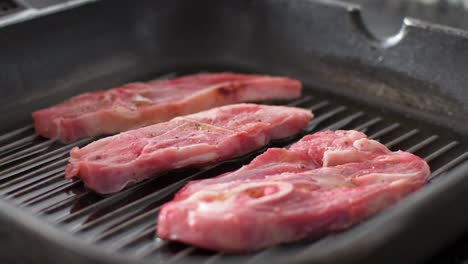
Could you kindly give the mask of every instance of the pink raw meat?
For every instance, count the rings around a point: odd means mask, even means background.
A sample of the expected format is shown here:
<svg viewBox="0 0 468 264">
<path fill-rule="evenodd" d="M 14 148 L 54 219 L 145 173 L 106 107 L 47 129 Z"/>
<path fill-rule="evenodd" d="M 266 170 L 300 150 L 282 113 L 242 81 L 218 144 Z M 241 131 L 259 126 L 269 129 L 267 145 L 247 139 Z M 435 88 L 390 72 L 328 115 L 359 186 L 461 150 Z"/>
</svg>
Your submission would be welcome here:
<svg viewBox="0 0 468 264">
<path fill-rule="evenodd" d="M 227 73 L 206 73 L 190 75 L 170 80 L 160 80 L 143 83 L 132 83 L 104 91 L 91 92 L 76 96 L 60 104 L 31 113 L 34 120 L 36 132 L 45 137 L 71 141 L 82 137 L 115 133 L 167 121 L 175 117 L 194 113 L 223 105 L 244 102 L 260 101 L 276 99 L 292 99 L 300 96 L 302 86 L 299 81 L 283 77 L 275 77 L 264 75 L 255 75 Z"/>
<path fill-rule="evenodd" d="M 221 107 L 191 115 L 175 118 L 170 121 L 126 132 L 96 141 L 82 148 L 74 147 L 70 153 L 70 162 L 66 169 L 66 177 L 70 178 L 76 176 L 80 177 L 89 188 L 100 193 L 110 193 L 119 191 L 130 183 L 137 182 L 163 171 L 195 165 L 201 165 L 228 159 L 245 154 L 266 145 L 272 139 L 284 138 L 296 134 L 307 125 L 312 116 L 310 111 L 293 107 L 246 104 L 238 104 Z"/>
<path fill-rule="evenodd" d="M 210 179 L 190 182 L 176 194 L 174 200 L 164 205 L 159 214 L 157 232 L 161 238 L 180 241 L 204 248 L 230 253 L 236 253 L 256 250 L 277 244 L 299 240 L 308 237 L 314 237 L 346 229 L 391 205 L 424 185 L 430 173 L 429 167 L 424 160 L 412 154 L 400 151 L 392 152 L 376 141 L 367 139 L 365 134 L 355 131 L 326 131 L 307 136 L 287 149 L 271 148 L 247 165 L 236 171 Z"/>
</svg>

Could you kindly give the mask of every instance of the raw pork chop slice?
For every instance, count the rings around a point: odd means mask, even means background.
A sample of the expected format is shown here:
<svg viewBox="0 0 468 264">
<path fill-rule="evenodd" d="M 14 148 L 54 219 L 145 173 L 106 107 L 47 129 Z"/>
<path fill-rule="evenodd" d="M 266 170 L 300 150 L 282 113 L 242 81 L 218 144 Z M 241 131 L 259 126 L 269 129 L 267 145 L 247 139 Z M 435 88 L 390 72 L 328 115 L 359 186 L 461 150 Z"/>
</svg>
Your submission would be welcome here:
<svg viewBox="0 0 468 264">
<path fill-rule="evenodd" d="M 238 104 L 218 108 L 182 117 L 175 118 L 170 121 L 126 132 L 96 141 L 80 149 L 76 147 L 71 150 L 70 162 L 66 169 L 66 177 L 70 178 L 76 176 L 80 177 L 89 188 L 100 193 L 112 193 L 120 190 L 130 183 L 137 182 L 163 171 L 195 165 L 201 165 L 228 159 L 245 154 L 266 145 L 270 140 L 283 138 L 296 134 L 307 125 L 312 116 L 310 111 L 293 107 L 246 104 Z"/>
<path fill-rule="evenodd" d="M 219 106 L 229 104 L 277 99 L 292 99 L 300 96 L 301 85 L 299 81 L 283 77 L 275 77 L 263 75 L 254 75 L 227 73 L 205 73 L 186 76 L 170 80 L 160 80 L 143 83 L 131 83 L 108 90 L 88 93 L 76 96 L 60 104 L 32 113 L 37 133 L 48 138 L 55 138 L 68 141 L 83 137 L 116 133 L 145 126 L 167 121 L 175 117 L 193 113 Z"/>
<path fill-rule="evenodd" d="M 236 253 L 256 250 L 277 244 L 299 240 L 308 237 L 316 237 L 329 233 L 344 230 L 395 203 L 410 193 L 420 188 L 426 181 L 430 173 L 429 168 L 425 161 L 414 155 L 402 151 L 392 152 L 376 141 L 370 140 L 362 133 L 354 131 L 326 131 L 305 137 L 288 149 L 270 149 L 239 170 L 210 179 L 190 182 L 176 194 L 174 200 L 164 205 L 159 213 L 157 232 L 161 238 L 180 241 L 204 248 L 230 253 Z"/>
</svg>

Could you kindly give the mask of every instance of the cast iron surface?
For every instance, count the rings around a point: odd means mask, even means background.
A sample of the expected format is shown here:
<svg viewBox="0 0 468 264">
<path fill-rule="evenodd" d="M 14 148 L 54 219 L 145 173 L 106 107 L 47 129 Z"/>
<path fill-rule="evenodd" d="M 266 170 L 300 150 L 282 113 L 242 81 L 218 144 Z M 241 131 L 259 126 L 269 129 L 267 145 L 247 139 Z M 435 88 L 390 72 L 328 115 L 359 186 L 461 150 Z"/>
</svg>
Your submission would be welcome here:
<svg viewBox="0 0 468 264">
<path fill-rule="evenodd" d="M 284 261 L 308 262 L 417 261 L 425 259 L 452 240 L 466 227 L 468 205 L 464 193 L 468 192 L 466 150 L 468 90 L 463 87 L 468 80 L 464 67 L 468 57 L 468 38 L 465 32 L 408 19 L 400 33 L 389 39 L 378 39 L 369 33 L 362 21 L 357 6 L 330 1 L 278 0 L 236 1 L 138 1 L 138 5 L 122 0 L 103 0 L 52 15 L 0 28 L 0 112 L 9 114 L 0 115 L 0 132 L 9 134 L 1 136 L 0 181 L 2 196 L 0 200 L 0 238 L 2 242 L 1 262 L 50 263 L 115 263 L 159 260 L 164 262 L 223 261 L 279 262 Z M 347 232 L 313 241 L 304 241 L 243 256 L 225 256 L 159 240 L 153 234 L 158 207 L 189 179 L 210 177 L 248 162 L 253 155 L 206 170 L 192 169 L 170 173 L 112 196 L 102 197 L 84 189 L 79 181 L 64 181 L 62 172 L 70 147 L 87 143 L 88 139 L 67 145 L 34 136 L 30 122 L 30 112 L 55 103 L 81 92 L 111 87 L 129 81 L 150 79 L 167 72 L 196 71 L 203 70 L 234 70 L 286 75 L 302 80 L 307 86 L 305 101 L 291 103 L 315 109 L 317 117 L 311 132 L 327 128 L 360 128 L 393 148 L 409 149 L 428 159 L 436 177 L 428 186 L 381 214 Z"/>
</svg>

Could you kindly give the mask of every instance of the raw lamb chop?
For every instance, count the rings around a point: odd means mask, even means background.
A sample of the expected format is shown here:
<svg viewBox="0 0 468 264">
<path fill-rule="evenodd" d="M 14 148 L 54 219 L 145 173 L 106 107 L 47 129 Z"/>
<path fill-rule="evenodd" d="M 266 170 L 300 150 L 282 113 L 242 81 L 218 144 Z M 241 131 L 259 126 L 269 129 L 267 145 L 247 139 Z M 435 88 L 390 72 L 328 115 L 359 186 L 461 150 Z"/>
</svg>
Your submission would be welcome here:
<svg viewBox="0 0 468 264">
<path fill-rule="evenodd" d="M 242 155 L 265 146 L 270 140 L 283 138 L 296 134 L 307 125 L 312 116 L 311 111 L 293 107 L 246 104 L 239 104 L 221 107 L 191 115 L 175 118 L 170 121 L 126 132 L 96 141 L 82 148 L 74 147 L 70 153 L 70 162 L 66 169 L 66 177 L 70 178 L 76 176 L 80 177 L 89 188 L 100 193 L 111 193 L 119 191 L 127 185 L 155 175 L 160 172 L 173 169 L 216 162 Z"/>
<path fill-rule="evenodd" d="M 400 151 L 392 152 L 376 141 L 367 139 L 365 134 L 355 131 L 326 131 L 307 136 L 287 149 L 271 148 L 248 164 L 238 170 L 210 179 L 190 182 L 176 194 L 173 200 L 163 206 L 159 214 L 157 232 L 160 238 L 180 241 L 204 248 L 230 253 L 253 251 L 277 244 L 299 240 L 308 237 L 315 237 L 346 229 L 383 210 L 424 185 L 430 173 L 429 167 L 424 160 L 412 154 Z"/>
<path fill-rule="evenodd" d="M 36 132 L 44 137 L 60 139 L 64 141 L 69 141 L 88 136 L 111 134 L 167 121 L 175 117 L 193 113 L 219 106 L 229 104 L 277 99 L 292 99 L 300 96 L 301 90 L 301 85 L 299 81 L 283 77 L 275 77 L 264 75 L 256 75 L 225 73 L 206 73 L 186 76 L 170 80 L 160 80 L 143 83 L 131 83 L 108 90 L 88 93 L 76 96 L 60 104 L 31 113 L 34 120 Z"/>
</svg>

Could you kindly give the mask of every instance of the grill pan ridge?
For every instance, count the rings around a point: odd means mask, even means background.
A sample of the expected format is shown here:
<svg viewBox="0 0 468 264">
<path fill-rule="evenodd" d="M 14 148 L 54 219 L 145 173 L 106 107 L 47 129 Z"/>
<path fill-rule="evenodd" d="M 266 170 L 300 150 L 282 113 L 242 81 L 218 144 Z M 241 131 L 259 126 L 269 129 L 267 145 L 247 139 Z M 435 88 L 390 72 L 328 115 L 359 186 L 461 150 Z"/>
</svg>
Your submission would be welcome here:
<svg viewBox="0 0 468 264">
<path fill-rule="evenodd" d="M 462 194 L 468 190 L 468 158 L 467 125 L 459 121 L 466 117 L 467 91 L 460 89 L 465 77 L 456 55 L 468 59 L 466 51 L 456 54 L 441 48 L 468 43 L 465 33 L 408 19 L 399 43 L 388 43 L 368 36 L 359 20 L 359 7 L 338 2 L 326 3 L 322 1 L 277 1 L 207 1 L 201 4 L 202 10 L 182 1 L 167 2 L 141 1 L 141 5 L 129 7 L 122 1 L 114 1 L 112 6 L 116 13 L 107 17 L 109 24 L 102 22 L 102 12 L 113 1 L 99 1 L 92 4 L 16 25 L 20 33 L 58 21 L 71 25 L 78 35 L 90 24 L 101 20 L 100 29 L 108 29 L 115 16 L 132 20 L 135 14 L 143 14 L 134 25 L 124 25 L 121 33 L 135 41 L 145 39 L 157 47 L 139 46 L 142 53 L 134 54 L 125 43 L 116 44 L 111 54 L 98 55 L 93 69 L 98 69 L 97 73 L 80 82 L 75 80 L 91 71 L 73 73 L 66 65 L 59 71 L 61 59 L 52 55 L 50 65 L 65 77 L 58 79 L 34 76 L 27 80 L 16 73 L 22 83 L 22 91 L 9 91 L 10 102 L 16 102 L 18 109 L 13 109 L 7 102 L 0 110 L 10 110 L 19 118 L 3 117 L 0 138 L 0 240 L 3 248 L 0 257 L 0 263 L 64 263 L 145 263 L 353 263 L 365 261 L 393 262 L 398 261 L 420 261 L 454 238 L 468 219 L 460 213 L 468 208 Z M 86 189 L 80 180 L 65 180 L 62 174 L 72 146 L 83 146 L 96 138 L 88 138 L 65 144 L 36 136 L 28 120 L 30 110 L 59 101 L 79 91 L 91 90 L 137 79 L 167 78 L 180 74 L 199 70 L 218 71 L 225 70 L 256 71 L 288 75 L 303 80 L 306 85 L 302 98 L 292 101 L 271 103 L 310 108 L 316 115 L 302 135 L 329 129 L 356 129 L 383 143 L 393 150 L 402 149 L 419 155 L 428 161 L 432 171 L 430 183 L 421 190 L 380 214 L 345 232 L 270 248 L 262 251 L 240 255 L 226 255 L 158 239 L 155 234 L 156 218 L 159 207 L 189 180 L 211 177 L 244 165 L 264 149 L 236 159 L 202 168 L 191 168 L 173 171 L 130 187 L 119 193 L 107 196 L 100 196 Z M 191 51 L 182 51 L 177 43 L 171 48 L 152 39 L 151 33 L 161 36 L 184 33 L 188 44 L 195 44 L 196 33 L 204 36 Z M 443 71 L 436 77 L 428 61 L 444 55 L 449 57 L 438 61 L 443 66 L 451 61 L 451 74 Z M 186 28 L 170 18 L 173 11 L 188 20 L 196 18 L 200 28 Z M 304 27 L 301 22 L 309 22 L 307 30 L 323 33 L 314 43 L 297 36 Z M 234 23 L 241 29 L 236 43 L 227 46 L 231 36 L 215 35 L 221 30 L 235 29 Z M 255 36 L 259 27 L 265 27 L 264 37 L 271 41 L 270 47 L 260 50 L 265 43 Z M 210 24 L 229 11 L 239 11 L 240 17 L 222 19 L 219 26 Z M 96 38 L 95 47 L 101 47 L 118 36 L 111 31 L 106 38 Z M 158 20 L 174 23 L 171 28 L 177 33 L 169 33 L 155 25 Z M 32 81 L 52 88 L 41 96 L 31 85 Z M 286 146 L 301 138 L 296 137 L 274 142 L 270 146 Z M 277 28 L 267 26 L 273 16 L 288 25 Z M 143 66 L 134 66 L 145 61 L 144 55 L 160 59 L 158 65 L 152 62 Z M 0 32 L 0 38 L 8 36 L 14 41 L 18 36 L 7 28 Z M 77 27 L 73 18 L 88 14 L 89 20 Z M 93 62 L 73 57 L 74 66 L 83 67 Z M 0 76 L 0 84 L 18 85 L 17 81 Z M 89 48 L 90 54 L 98 50 L 79 42 L 72 48 Z M 430 54 L 420 49 L 423 44 L 440 53 Z M 23 72 L 32 70 L 35 66 L 18 63 Z M 283 51 L 276 59 L 270 57 L 275 49 Z M 285 45 L 283 37 L 299 41 Z M 49 40 L 60 37 L 60 33 L 42 38 Z M 188 11 L 191 7 L 201 11 L 200 15 Z M 408 65 L 396 65 L 405 60 L 411 61 Z M 113 63 L 117 64 L 109 70 L 102 69 Z M 8 73 L 10 65 L 0 64 Z M 340 50 L 348 45 L 356 50 Z M 290 56 L 282 65 L 277 61 Z M 431 58 L 418 61 L 425 54 Z M 156 72 L 178 72 L 162 75 Z M 311 13 L 318 16 L 308 21 Z M 407 52 L 413 55 L 401 59 Z M 43 63 L 37 54 L 37 64 Z M 6 55 L 6 61 L 16 59 Z M 65 51 L 58 49 L 57 57 Z M 90 26 L 89 34 L 96 34 Z M 75 40 L 72 35 L 65 42 Z M 206 56 L 213 56 L 207 64 Z M 154 11 L 156 18 L 148 17 Z M 204 46 L 211 42 L 212 49 Z M 317 61 L 303 61 L 313 58 Z"/>
<path fill-rule="evenodd" d="M 69 149 L 76 145 L 81 146 L 92 139 L 85 139 L 67 145 L 40 138 L 34 134 L 31 125 L 3 136 L 3 154 L 1 160 L 0 194 L 7 200 L 23 208 L 34 215 L 56 225 L 86 242 L 99 244 L 102 248 L 128 254 L 133 257 L 151 260 L 155 258 L 165 262 L 192 257 L 198 260 L 211 260 L 213 263 L 244 260 L 252 257 L 258 260 L 264 254 L 277 254 L 281 246 L 245 256 L 226 256 L 175 243 L 160 240 L 154 236 L 156 215 L 161 204 L 165 201 L 188 180 L 207 177 L 236 168 L 250 160 L 255 155 L 249 155 L 221 164 L 199 169 L 193 168 L 175 172 L 170 172 L 162 177 L 147 181 L 110 196 L 99 196 L 86 189 L 79 180 L 64 180 L 63 173 Z M 305 97 L 286 104 L 302 107 L 313 110 L 316 116 L 306 130 L 306 134 L 329 129 L 356 129 L 368 133 L 369 137 L 380 140 L 393 150 L 403 149 L 423 156 L 430 163 L 433 172 L 430 178 L 434 181 L 465 160 L 468 156 L 463 142 L 435 134 L 433 130 L 419 129 L 396 122 L 387 116 L 369 114 L 347 104 L 343 104 L 337 99 L 331 101 L 323 98 L 334 98 L 307 91 Z M 285 246 L 291 252 L 307 250 L 307 241 Z M 274 142 L 275 146 L 284 146 L 294 141 L 296 138 Z"/>
</svg>

